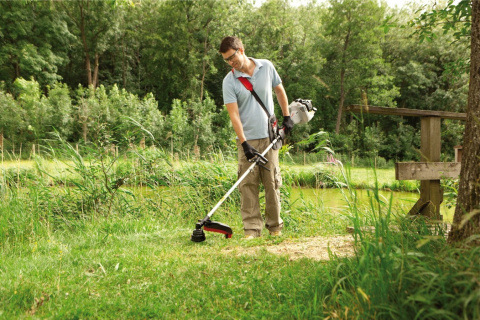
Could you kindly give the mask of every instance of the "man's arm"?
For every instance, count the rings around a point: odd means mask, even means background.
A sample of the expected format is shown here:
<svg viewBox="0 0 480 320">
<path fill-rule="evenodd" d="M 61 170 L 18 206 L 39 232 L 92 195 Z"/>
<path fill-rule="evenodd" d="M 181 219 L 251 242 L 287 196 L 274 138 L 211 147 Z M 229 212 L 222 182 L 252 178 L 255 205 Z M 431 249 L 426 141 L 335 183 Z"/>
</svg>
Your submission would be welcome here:
<svg viewBox="0 0 480 320">
<path fill-rule="evenodd" d="M 282 114 L 285 116 L 290 116 L 289 110 L 288 107 L 288 99 L 284 88 L 282 84 L 280 83 L 279 85 L 274 88 L 275 93 L 277 98 L 277 100 L 282 110 Z"/>
<path fill-rule="evenodd" d="M 226 104 L 226 107 L 230 117 L 231 122 L 238 138 L 239 138 L 239 142 L 242 143 L 246 140 L 241 122 L 239 113 L 238 109 L 238 105 L 235 101 L 235 103 L 230 103 Z"/>
</svg>

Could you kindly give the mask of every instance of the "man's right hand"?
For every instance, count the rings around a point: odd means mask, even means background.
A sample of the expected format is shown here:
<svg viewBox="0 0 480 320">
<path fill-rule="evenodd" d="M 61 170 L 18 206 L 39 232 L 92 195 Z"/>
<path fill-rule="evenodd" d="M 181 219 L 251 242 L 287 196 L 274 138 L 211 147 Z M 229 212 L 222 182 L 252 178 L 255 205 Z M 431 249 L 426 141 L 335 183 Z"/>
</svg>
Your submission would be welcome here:
<svg viewBox="0 0 480 320">
<path fill-rule="evenodd" d="M 244 150 L 244 153 L 247 159 L 249 160 L 255 157 L 255 153 L 257 153 L 259 152 L 246 141 L 245 141 L 241 144 Z"/>
</svg>

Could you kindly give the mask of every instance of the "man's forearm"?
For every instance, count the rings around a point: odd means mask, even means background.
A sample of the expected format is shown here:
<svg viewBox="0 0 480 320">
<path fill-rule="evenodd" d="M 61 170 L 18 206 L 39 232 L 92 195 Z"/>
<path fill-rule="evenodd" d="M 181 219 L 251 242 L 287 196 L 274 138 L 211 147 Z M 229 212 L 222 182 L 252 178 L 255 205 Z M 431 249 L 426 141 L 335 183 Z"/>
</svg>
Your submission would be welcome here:
<svg viewBox="0 0 480 320">
<path fill-rule="evenodd" d="M 282 114 L 285 116 L 289 116 L 290 115 L 288 107 L 288 98 L 286 94 L 285 90 L 282 84 L 281 84 L 274 88 L 277 98 L 277 100 L 282 110 Z"/>
<path fill-rule="evenodd" d="M 237 103 L 233 103 L 225 105 L 229 114 L 230 119 L 235 132 L 238 138 L 240 143 L 242 143 L 247 140 L 246 139 L 244 133 L 243 128 L 238 110 L 238 106 Z"/>
</svg>

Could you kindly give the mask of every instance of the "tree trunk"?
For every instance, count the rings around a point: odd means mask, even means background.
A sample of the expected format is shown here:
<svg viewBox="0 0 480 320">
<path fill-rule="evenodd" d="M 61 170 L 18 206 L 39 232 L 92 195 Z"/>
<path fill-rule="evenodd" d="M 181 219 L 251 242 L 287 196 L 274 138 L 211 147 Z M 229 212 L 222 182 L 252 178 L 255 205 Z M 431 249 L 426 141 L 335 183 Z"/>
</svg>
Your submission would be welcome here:
<svg viewBox="0 0 480 320">
<path fill-rule="evenodd" d="M 342 117 L 342 114 L 345 97 L 344 79 L 345 77 L 345 70 L 343 67 L 341 71 L 340 82 L 340 98 L 338 111 L 337 115 L 336 126 L 336 134 L 338 134 L 340 130 L 340 126 Z"/>
<path fill-rule="evenodd" d="M 126 54 L 125 39 L 125 35 L 122 35 L 122 76 L 123 88 L 126 89 L 127 85 L 126 75 L 127 73 L 127 67 Z"/>
<path fill-rule="evenodd" d="M 205 79 L 207 71 L 207 63 L 206 59 L 208 48 L 207 42 L 208 32 L 207 33 L 207 37 L 205 38 L 204 45 L 204 53 L 202 67 L 202 77 L 201 82 L 200 97 L 200 101 L 202 101 L 203 100 L 204 88 Z"/>
<path fill-rule="evenodd" d="M 98 81 L 99 58 L 99 54 L 95 52 L 95 60 L 94 69 L 92 75 L 92 69 L 89 49 L 86 38 L 85 13 L 83 4 L 80 0 L 78 3 L 80 12 L 80 22 L 78 23 L 81 35 L 83 47 L 85 58 L 85 65 L 87 78 L 87 82 L 88 86 L 93 86 L 93 88 L 96 88 Z M 88 6 L 88 1 L 87 4 Z"/>
<path fill-rule="evenodd" d="M 15 79 L 19 78 L 20 76 L 20 64 L 17 62 L 14 63 L 15 75 Z"/>
<path fill-rule="evenodd" d="M 480 1 L 472 1 L 471 45 L 471 59 L 468 104 L 463 146 L 462 163 L 459 186 L 457 204 L 454 215 L 452 229 L 449 235 L 449 242 L 452 243 L 465 240 L 471 236 L 476 234 L 480 234 L 480 128 Z M 476 245 L 480 245 L 480 239 L 477 238 L 474 242 Z"/>
<path fill-rule="evenodd" d="M 85 64 L 87 79 L 87 84 L 89 87 L 92 83 L 91 69 L 91 65 L 89 55 L 87 51 L 85 54 Z"/>
<path fill-rule="evenodd" d="M 80 1 L 78 4 L 80 12 L 80 18 L 79 27 L 83 46 L 85 62 L 85 66 L 88 86 L 89 86 L 93 84 L 92 79 L 91 64 L 88 45 L 87 44 L 85 26 L 85 16 L 84 12 L 83 3 Z"/>
<path fill-rule="evenodd" d="M 98 84 L 98 79 L 99 61 L 99 54 L 97 53 L 95 53 L 95 64 L 93 76 L 92 82 L 93 88 L 96 88 Z"/>
<path fill-rule="evenodd" d="M 340 80 L 340 98 L 336 124 L 336 134 L 338 134 L 340 130 L 343 109 L 345 98 L 345 75 L 346 71 L 345 67 L 347 58 L 347 52 L 349 45 L 350 31 L 349 29 L 345 38 L 343 49 L 341 65 Z"/>
</svg>

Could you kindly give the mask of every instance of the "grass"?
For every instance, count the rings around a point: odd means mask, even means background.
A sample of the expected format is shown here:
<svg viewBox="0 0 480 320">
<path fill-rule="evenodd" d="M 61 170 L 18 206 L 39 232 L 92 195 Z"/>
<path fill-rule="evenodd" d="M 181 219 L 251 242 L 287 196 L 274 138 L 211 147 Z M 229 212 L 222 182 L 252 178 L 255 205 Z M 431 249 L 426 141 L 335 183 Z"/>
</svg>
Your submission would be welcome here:
<svg viewBox="0 0 480 320">
<path fill-rule="evenodd" d="M 67 239 L 61 236 L 36 242 L 20 251 L 32 251 L 26 259 L 14 254 L 5 262 L 4 271 L 10 274 L 10 290 L 3 292 L 11 313 L 3 316 L 19 317 L 26 311 L 38 316 L 54 314 L 58 318 L 165 318 L 176 319 L 247 318 L 249 314 L 256 314 L 252 318 L 281 318 L 284 313 L 289 314 L 294 300 L 302 297 L 294 293 L 307 289 L 308 279 L 303 275 L 319 268 L 312 263 L 290 262 L 285 258 L 262 253 L 252 256 L 236 257 L 220 252 L 226 246 L 242 246 L 238 240 L 227 242 L 217 237 L 210 237 L 208 242 L 198 245 L 188 241 L 189 229 L 153 228 L 148 226 L 140 233 L 113 234 L 89 230 L 84 234 Z M 284 300 L 276 310 L 262 307 L 266 305 L 275 305 Z M 45 302 L 39 306 L 42 296 Z M 263 297 L 253 293 L 262 292 Z"/>
<path fill-rule="evenodd" d="M 234 193 L 215 214 L 214 219 L 230 224 L 235 236 L 227 241 L 222 235 L 208 233 L 206 242 L 194 243 L 189 240 L 196 219 L 202 218 L 227 190 L 235 176 L 228 162 L 203 162 L 181 167 L 172 165 L 160 154 L 143 156 L 145 163 L 127 162 L 104 166 L 112 161 L 92 161 L 89 169 L 74 161 L 68 172 L 59 179 L 40 164 L 18 184 L 7 184 L 3 174 L 0 178 L 0 318 L 9 319 L 238 319 L 480 319 L 480 248 L 455 248 L 447 246 L 442 225 L 432 227 L 421 219 L 409 219 L 387 199 L 379 197 L 377 188 L 371 188 L 369 202 L 356 202 L 355 189 L 349 184 L 343 189 L 346 205 L 340 212 L 330 212 L 321 202 L 300 196 L 295 202 L 284 201 L 285 234 L 280 238 L 264 237 L 251 241 L 241 240 L 242 224 L 238 212 L 239 193 Z M 344 258 L 331 254 L 328 261 L 306 259 L 292 260 L 289 256 L 270 253 L 266 248 L 279 245 L 291 239 L 299 241 L 306 237 L 345 234 L 346 225 L 354 225 L 355 256 Z M 126 173 L 135 183 L 129 193 L 109 191 L 108 185 Z M 287 200 L 292 187 L 285 184 L 281 192 Z M 287 181 L 299 181 L 293 169 Z M 84 202 L 93 195 L 97 197 L 90 207 Z M 372 179 L 380 175 L 370 172 Z M 351 168 L 346 175 L 353 176 Z M 366 231 L 367 225 L 375 228 Z"/>
<path fill-rule="evenodd" d="M 394 168 L 372 170 L 372 168 L 352 167 L 347 169 L 349 184 L 354 188 L 362 189 L 375 188 L 378 182 L 378 188 L 385 190 L 398 191 L 418 192 L 419 184 L 417 181 L 399 181 L 395 180 L 395 172 Z M 288 184 L 296 185 L 306 187 L 335 187 L 334 181 L 343 180 L 338 167 L 328 164 L 319 163 L 311 165 L 283 165 L 282 167 L 284 178 Z M 68 165 L 72 162 L 37 158 L 37 160 L 22 160 L 4 161 L 0 166 L 0 176 L 5 173 L 9 173 L 14 176 L 23 173 L 31 172 L 36 175 L 36 168 L 40 165 L 44 171 L 52 175 L 64 177 L 72 173 L 68 171 Z M 198 162 L 175 161 L 168 167 L 180 172 L 183 168 L 192 166 L 193 164 L 198 166 L 205 162 L 197 161 Z M 236 168 L 236 161 L 222 160 L 223 166 L 228 167 L 228 171 L 235 172 Z M 118 167 L 133 165 L 130 161 L 120 159 L 116 165 Z"/>
</svg>

